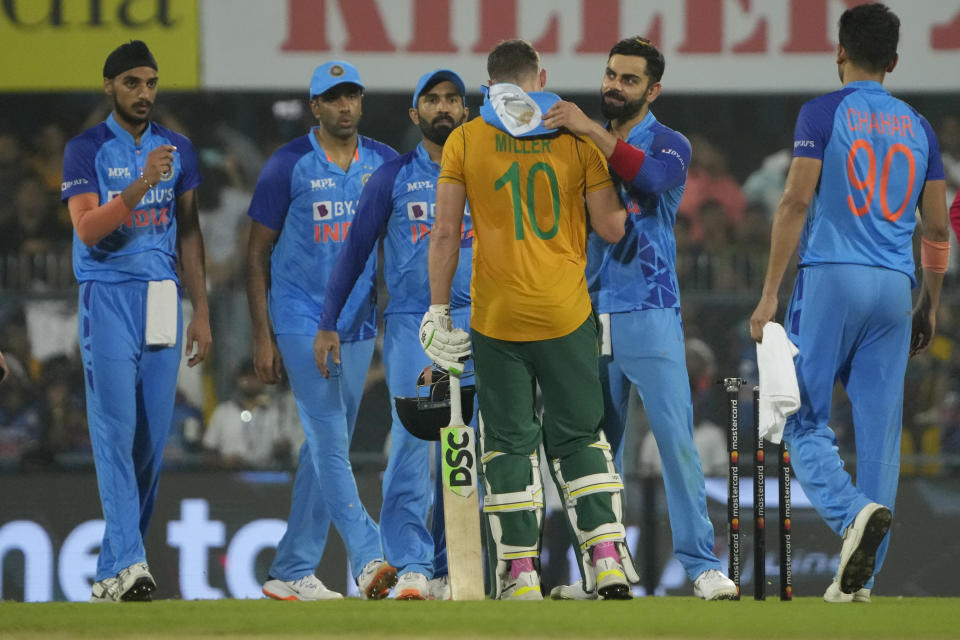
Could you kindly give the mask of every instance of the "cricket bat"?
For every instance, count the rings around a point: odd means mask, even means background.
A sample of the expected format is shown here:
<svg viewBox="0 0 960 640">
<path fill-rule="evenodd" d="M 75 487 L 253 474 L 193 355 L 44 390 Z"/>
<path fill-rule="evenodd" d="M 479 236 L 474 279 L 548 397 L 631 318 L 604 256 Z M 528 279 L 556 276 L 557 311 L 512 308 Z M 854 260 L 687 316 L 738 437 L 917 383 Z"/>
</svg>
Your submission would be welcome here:
<svg viewBox="0 0 960 640">
<path fill-rule="evenodd" d="M 452 600 L 485 600 L 477 480 L 477 460 L 474 429 L 464 424 L 461 405 L 460 378 L 451 373 L 449 377 L 450 387 L 450 424 L 440 430 L 443 482 L 443 500 L 448 569 L 448 578 Z"/>
</svg>

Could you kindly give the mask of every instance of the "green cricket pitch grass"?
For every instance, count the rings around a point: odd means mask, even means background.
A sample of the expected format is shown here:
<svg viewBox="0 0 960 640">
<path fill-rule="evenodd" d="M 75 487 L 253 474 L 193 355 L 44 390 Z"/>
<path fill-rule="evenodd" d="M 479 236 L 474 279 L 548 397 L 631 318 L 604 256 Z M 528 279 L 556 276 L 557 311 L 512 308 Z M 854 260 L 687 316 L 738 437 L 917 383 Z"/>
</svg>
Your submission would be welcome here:
<svg viewBox="0 0 960 640">
<path fill-rule="evenodd" d="M 24 638 L 194 638 L 198 637 L 245 638 L 289 638 L 295 636 L 350 638 L 446 638 L 511 638 L 522 640 L 569 638 L 666 638 L 699 639 L 807 638 L 820 640 L 855 638 L 928 640 L 960 637 L 960 598 L 874 598 L 871 604 L 826 604 L 819 597 L 797 598 L 792 602 L 743 600 L 739 602 L 704 602 L 691 597 L 641 598 L 628 602 L 422 602 L 349 600 L 307 603 L 260 600 L 178 601 L 114 604 L 0 602 L 0 639 L 9 640 Z"/>
</svg>

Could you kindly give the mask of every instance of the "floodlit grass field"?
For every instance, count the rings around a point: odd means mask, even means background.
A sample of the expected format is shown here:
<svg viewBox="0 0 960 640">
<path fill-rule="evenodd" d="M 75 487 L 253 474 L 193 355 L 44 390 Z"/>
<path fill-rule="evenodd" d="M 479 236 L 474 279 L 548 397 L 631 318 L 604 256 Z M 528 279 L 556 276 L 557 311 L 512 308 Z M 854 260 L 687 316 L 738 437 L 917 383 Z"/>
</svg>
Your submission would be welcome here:
<svg viewBox="0 0 960 640">
<path fill-rule="evenodd" d="M 159 601 L 149 604 L 95 605 L 80 603 L 0 603 L 0 639 L 29 638 L 199 637 L 288 638 L 292 636 L 355 638 L 503 638 L 525 640 L 544 638 L 680 638 L 692 639 L 805 638 L 815 639 L 882 638 L 918 640 L 960 638 L 960 600 L 943 598 L 875 598 L 871 604 L 828 605 L 819 598 L 800 598 L 785 604 L 777 600 L 706 603 L 691 597 L 643 598 L 629 602 L 550 602 L 500 603 L 404 602 L 394 601 L 370 602 L 355 600 L 315 603 L 223 600 L 219 601 Z"/>
</svg>

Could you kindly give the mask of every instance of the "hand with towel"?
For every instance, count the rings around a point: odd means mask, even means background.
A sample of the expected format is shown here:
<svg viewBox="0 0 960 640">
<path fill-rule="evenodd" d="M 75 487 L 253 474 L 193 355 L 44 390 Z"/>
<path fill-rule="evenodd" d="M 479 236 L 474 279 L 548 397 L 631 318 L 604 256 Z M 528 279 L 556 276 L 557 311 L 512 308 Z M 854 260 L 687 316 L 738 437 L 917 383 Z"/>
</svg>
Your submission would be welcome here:
<svg viewBox="0 0 960 640">
<path fill-rule="evenodd" d="M 781 440 L 786 418 L 797 412 L 800 406 L 799 388 L 793 359 L 799 352 L 796 346 L 789 340 L 783 327 L 778 323 L 768 322 L 763 327 L 762 340 L 756 344 L 760 394 L 759 417 L 760 422 L 759 429 L 760 437 L 778 445 Z"/>
</svg>

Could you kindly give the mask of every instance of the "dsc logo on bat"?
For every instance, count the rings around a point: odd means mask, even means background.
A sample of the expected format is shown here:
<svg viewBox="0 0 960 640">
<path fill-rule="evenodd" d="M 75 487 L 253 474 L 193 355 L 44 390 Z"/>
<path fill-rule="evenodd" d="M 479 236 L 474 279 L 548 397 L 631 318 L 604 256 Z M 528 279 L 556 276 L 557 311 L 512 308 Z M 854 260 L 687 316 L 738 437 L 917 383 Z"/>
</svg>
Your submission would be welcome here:
<svg viewBox="0 0 960 640">
<path fill-rule="evenodd" d="M 441 439 L 443 447 L 443 470 L 445 487 L 454 493 L 462 497 L 468 497 L 473 494 L 476 487 L 474 433 L 473 429 L 468 426 L 444 427 L 441 431 Z"/>
</svg>

